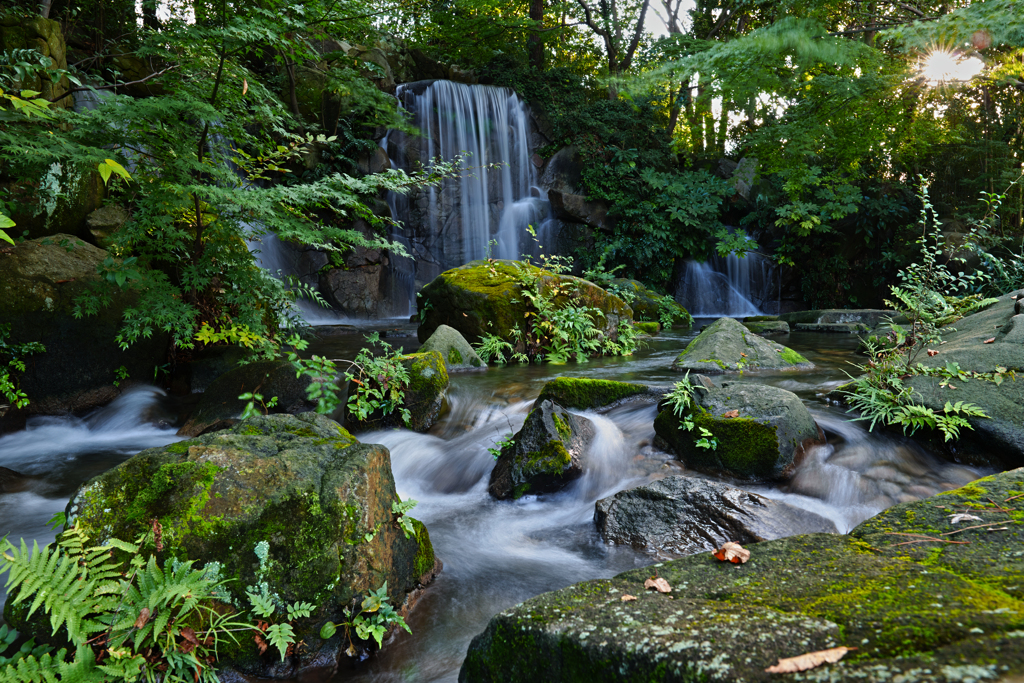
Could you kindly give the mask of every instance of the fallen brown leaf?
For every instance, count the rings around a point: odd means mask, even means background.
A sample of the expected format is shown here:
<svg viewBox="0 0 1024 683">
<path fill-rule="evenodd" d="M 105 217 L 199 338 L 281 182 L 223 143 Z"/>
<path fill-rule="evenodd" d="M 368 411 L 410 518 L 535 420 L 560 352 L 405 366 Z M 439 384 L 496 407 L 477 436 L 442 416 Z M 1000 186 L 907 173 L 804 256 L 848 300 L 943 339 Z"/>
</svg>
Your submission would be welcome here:
<svg viewBox="0 0 1024 683">
<path fill-rule="evenodd" d="M 725 542 L 721 548 L 713 552 L 713 556 L 720 561 L 726 561 L 738 564 L 744 563 L 748 561 L 750 557 L 750 551 L 743 548 L 740 544 L 733 542 Z"/>
<path fill-rule="evenodd" d="M 995 337 L 987 339 L 982 343 L 986 344 L 990 344 L 995 342 Z"/>
<path fill-rule="evenodd" d="M 777 664 L 765 669 L 769 673 L 794 673 L 808 670 L 826 663 L 834 663 L 840 661 L 846 653 L 857 648 L 839 647 L 831 649 L 813 652 L 790 658 L 780 658 Z"/>
<path fill-rule="evenodd" d="M 739 417 L 739 413 L 738 408 L 730 411 L 723 413 L 723 418 L 735 418 Z"/>
<path fill-rule="evenodd" d="M 253 638 L 261 654 L 265 653 L 268 648 L 268 645 L 265 639 L 259 634 L 255 634 Z"/>
<path fill-rule="evenodd" d="M 243 79 L 243 86 L 242 93 L 243 97 L 247 92 L 248 90 L 248 84 L 246 79 Z"/>
<path fill-rule="evenodd" d="M 650 578 L 645 581 L 644 586 L 645 589 L 653 589 L 661 593 L 668 593 L 672 591 L 670 584 L 663 578 L 659 577 L 657 578 Z"/>
<path fill-rule="evenodd" d="M 935 350 L 929 349 L 927 351 L 927 355 L 930 357 L 937 355 L 938 355 L 939 352 Z"/>
<path fill-rule="evenodd" d="M 151 616 L 151 611 L 148 607 L 144 607 L 140 612 L 138 617 L 134 623 L 134 627 L 137 629 L 143 628 L 149 620 Z"/>
<path fill-rule="evenodd" d="M 623 594 L 620 599 L 622 602 L 626 602 L 633 601 L 637 600 L 637 597 L 633 595 L 629 594 Z"/>
</svg>

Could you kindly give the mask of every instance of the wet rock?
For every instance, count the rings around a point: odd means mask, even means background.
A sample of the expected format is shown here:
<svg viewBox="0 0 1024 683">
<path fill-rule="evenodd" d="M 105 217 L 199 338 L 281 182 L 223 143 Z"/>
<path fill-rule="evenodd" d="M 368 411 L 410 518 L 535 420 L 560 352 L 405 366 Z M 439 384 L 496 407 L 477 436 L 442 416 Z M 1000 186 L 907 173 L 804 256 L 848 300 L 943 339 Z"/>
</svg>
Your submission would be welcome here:
<svg viewBox="0 0 1024 683">
<path fill-rule="evenodd" d="M 560 377 L 546 383 L 536 401 L 535 406 L 547 400 L 564 407 L 579 410 L 592 410 L 614 405 L 626 400 L 655 401 L 662 397 L 666 390 L 639 384 L 614 381 L 567 377 Z"/>
<path fill-rule="evenodd" d="M 906 323 L 906 318 L 893 310 L 881 309 L 815 309 L 817 310 L 800 311 L 781 314 L 778 318 L 794 326 L 801 324 L 818 324 L 822 325 L 835 324 L 858 324 L 872 329 L 883 323 L 887 323 L 891 320 L 897 324 Z"/>
<path fill-rule="evenodd" d="M 436 351 L 441 354 L 449 373 L 483 368 L 487 366 L 475 351 L 460 333 L 454 328 L 441 324 L 420 348 L 419 352 Z"/>
<path fill-rule="evenodd" d="M 529 414 L 521 430 L 515 435 L 511 444 L 503 448 L 491 473 L 489 492 L 497 499 L 519 498 L 523 495 L 555 491 L 583 474 L 582 454 L 594 436 L 595 431 L 591 420 L 570 413 L 565 409 L 549 400 L 539 400 Z"/>
<path fill-rule="evenodd" d="M 152 518 L 161 520 L 164 560 L 189 558 L 217 573 L 236 605 L 247 605 L 246 588 L 264 581 L 281 602 L 306 601 L 316 605 L 313 617 L 293 620 L 294 631 L 305 644 L 283 667 L 275 653 L 260 657 L 252 638 L 238 638 L 238 644 L 221 650 L 221 663 L 252 676 L 296 677 L 310 664 L 327 658 L 337 663 L 348 644 L 341 637 L 322 641 L 318 632 L 327 619 L 339 623 L 349 620 L 351 605 L 386 582 L 392 604 L 401 605 L 407 594 L 436 564 L 426 528 L 417 522 L 415 536 L 406 538 L 391 509 L 397 498 L 388 450 L 382 446 L 360 443 L 336 423 L 312 412 L 299 415 L 269 415 L 246 420 L 225 431 L 144 451 L 82 486 L 68 504 L 68 518 L 99 543 L 111 537 L 132 539 L 149 530 Z M 20 628 L 21 621 L 8 601 L 5 619 Z M 266 561 L 261 561 L 254 549 L 266 543 Z"/>
<path fill-rule="evenodd" d="M 409 373 L 410 381 L 406 389 L 403 407 L 409 411 L 410 418 L 408 423 L 403 422 L 400 411 L 395 411 L 387 415 L 375 413 L 365 420 L 357 420 L 347 413 L 345 421 L 346 427 L 355 432 L 383 429 L 395 427 L 406 427 L 415 431 L 423 432 L 433 426 L 441 415 L 450 381 L 445 362 L 438 351 L 427 351 L 408 355 L 402 357 L 402 363 Z M 350 395 L 354 388 L 351 384 L 349 388 Z"/>
<path fill-rule="evenodd" d="M 610 289 L 621 294 L 621 298 L 627 301 L 633 310 L 635 320 L 661 322 L 663 314 L 667 317 L 671 316 L 671 326 L 692 326 L 693 318 L 685 308 L 669 296 L 664 296 L 646 287 L 639 281 L 621 278 L 612 280 Z"/>
<path fill-rule="evenodd" d="M 1024 612 L 1024 565 L 1020 530 L 1006 522 L 1007 515 L 984 502 L 990 499 L 1012 507 L 1011 516 L 1024 515 L 1024 498 L 1011 499 L 1024 490 L 1024 469 L 984 478 L 956 491 L 917 502 L 898 504 L 856 527 L 849 535 L 811 534 L 752 544 L 750 561 L 741 565 L 722 563 L 705 553 L 626 572 L 613 578 L 588 581 L 535 597 L 499 613 L 471 643 L 458 680 L 462 683 L 502 680 L 585 681 L 771 681 L 780 678 L 764 671 L 779 659 L 839 646 L 857 647 L 842 662 L 803 673 L 801 680 L 860 681 L 922 681 L 1010 680 L 1024 672 L 1024 646 L 1020 641 L 1020 614 Z M 931 537 L 954 530 L 949 511 L 971 507 L 994 527 L 963 530 L 955 536 L 961 544 L 905 543 L 907 533 Z M 673 588 L 668 595 L 644 590 L 644 581 L 656 573 Z M 623 602 L 626 593 L 638 598 Z"/>
<path fill-rule="evenodd" d="M 552 211 L 556 218 L 573 222 L 580 223 L 599 229 L 613 229 L 615 225 L 615 218 L 609 215 L 610 205 L 602 200 L 587 200 L 586 196 L 555 190 L 551 190 L 548 195 Z"/>
<path fill-rule="evenodd" d="M 164 361 L 169 339 L 166 333 L 157 331 L 148 339 L 140 339 L 127 350 L 122 350 L 114 339 L 121 328 L 123 311 L 137 299 L 131 292 L 113 291 L 111 305 L 95 316 L 74 318 L 74 301 L 98 282 L 97 267 L 109 256 L 107 252 L 70 235 L 59 234 L 49 237 L 25 241 L 12 248 L 0 251 L 0 325 L 10 327 L 9 343 L 42 342 L 47 352 L 25 356 L 26 370 L 16 378 L 32 403 L 25 409 L 11 409 L 0 420 L 0 431 L 21 428 L 28 414 L 59 415 L 104 405 L 117 397 L 127 384 L 114 387 L 115 371 L 123 366 L 132 380 L 149 381 L 154 375 L 154 368 Z"/>
<path fill-rule="evenodd" d="M 304 413 L 316 407 L 316 402 L 308 399 L 306 391 L 311 381 L 306 375 L 296 377 L 296 369 L 290 362 L 282 360 L 269 360 L 251 363 L 237 367 L 220 376 L 206 389 L 198 405 L 178 432 L 178 435 L 193 437 L 209 432 L 215 427 L 222 429 L 231 425 L 240 417 L 248 401 L 238 397 L 245 393 L 261 394 L 265 403 L 277 396 L 278 403 L 267 410 L 272 413 Z"/>
<path fill-rule="evenodd" d="M 373 263 L 350 268 L 335 268 L 324 270 L 319 277 L 319 288 L 325 299 L 335 308 L 347 314 L 362 317 L 371 317 L 377 314 L 384 304 L 386 296 L 384 284 L 386 276 L 386 269 L 381 263 Z"/>
<path fill-rule="evenodd" d="M 670 476 L 647 485 L 623 491 L 596 502 L 595 521 L 604 540 L 653 552 L 661 556 L 679 556 L 718 549 L 726 540 L 746 544 L 806 533 L 838 533 L 831 521 L 805 510 L 715 482 L 683 476 Z"/>
<path fill-rule="evenodd" d="M 753 334 L 741 323 L 731 318 L 721 318 L 710 325 L 698 335 L 674 361 L 672 369 L 678 371 L 691 371 L 711 374 L 763 370 L 813 369 L 813 363 L 791 349 Z"/>
<path fill-rule="evenodd" d="M 15 471 L 4 467 L 0 467 L 0 493 L 12 493 L 24 490 L 28 484 L 30 478 Z"/>
<path fill-rule="evenodd" d="M 803 402 L 793 393 L 773 386 L 738 383 L 724 383 L 721 387 L 696 389 L 694 395 L 695 405 L 678 417 L 668 406 L 660 412 L 655 421 L 655 431 L 665 445 L 681 459 L 688 468 L 711 474 L 724 474 L 748 480 L 782 480 L 791 476 L 796 463 L 810 444 L 822 440 L 823 436 Z M 698 440 L 702 438 L 701 428 L 707 430 L 718 444 L 714 448 L 698 446 Z M 694 429 L 688 430 L 682 426 L 686 417 L 693 421 Z M 736 417 L 725 417 L 733 411 Z"/>
<path fill-rule="evenodd" d="M 632 320 L 632 309 L 620 299 L 588 281 L 568 275 L 555 275 L 527 263 L 504 260 L 485 261 L 477 260 L 444 272 L 424 287 L 420 299 L 424 319 L 418 330 L 418 338 L 425 342 L 441 324 L 445 324 L 457 330 L 472 344 L 478 343 L 484 334 L 494 334 L 506 340 L 513 340 L 511 329 L 525 325 L 525 314 L 531 310 L 518 281 L 525 275 L 540 277 L 545 292 L 555 285 L 573 285 L 583 305 L 598 309 L 604 315 L 602 330 L 609 339 L 616 339 L 619 322 Z M 553 299 L 556 306 L 563 305 L 569 297 L 560 296 Z"/>
<path fill-rule="evenodd" d="M 86 221 L 87 228 L 94 241 L 101 246 L 107 246 L 110 236 L 119 230 L 128 219 L 128 214 L 120 205 L 110 204 L 95 210 L 88 214 Z"/>
<path fill-rule="evenodd" d="M 849 334 L 858 334 L 870 332 L 872 328 L 862 323 L 797 323 L 793 326 L 796 331 L 811 332 L 819 332 Z"/>
<path fill-rule="evenodd" d="M 774 336 L 789 334 L 790 330 L 789 324 L 784 321 L 774 320 L 776 321 L 756 321 L 748 322 L 745 320 L 742 324 L 750 331 L 763 337 Z"/>
</svg>

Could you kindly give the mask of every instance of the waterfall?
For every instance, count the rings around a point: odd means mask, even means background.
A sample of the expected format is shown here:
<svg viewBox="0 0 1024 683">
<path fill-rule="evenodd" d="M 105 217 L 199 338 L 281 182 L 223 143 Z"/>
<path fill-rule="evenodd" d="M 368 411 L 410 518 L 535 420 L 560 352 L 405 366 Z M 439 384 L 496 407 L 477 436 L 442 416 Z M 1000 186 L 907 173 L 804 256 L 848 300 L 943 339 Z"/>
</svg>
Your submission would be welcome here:
<svg viewBox="0 0 1024 683">
<path fill-rule="evenodd" d="M 542 190 L 535 187 L 536 177 L 529 144 L 529 111 L 513 91 L 503 88 L 438 80 L 399 85 L 396 96 L 421 133 L 418 137 L 391 130 L 383 143 L 394 167 L 409 170 L 430 165 L 436 159 L 451 161 L 462 154 L 465 168 L 459 177 L 405 196 L 391 193 L 388 199 L 392 215 L 401 226 L 391 236 L 410 252 L 410 259 L 391 259 L 393 315 L 414 311 L 413 292 L 444 270 L 487 256 L 514 260 L 535 249 L 527 227 L 538 228 L 549 215 L 549 206 Z"/>
<path fill-rule="evenodd" d="M 741 317 L 759 315 L 768 311 L 777 312 L 776 288 L 773 284 L 773 266 L 769 260 L 757 254 L 749 253 L 743 257 L 733 254 L 723 257 L 714 256 L 706 262 L 687 261 L 685 273 L 677 285 L 676 298 L 696 317 Z"/>
</svg>

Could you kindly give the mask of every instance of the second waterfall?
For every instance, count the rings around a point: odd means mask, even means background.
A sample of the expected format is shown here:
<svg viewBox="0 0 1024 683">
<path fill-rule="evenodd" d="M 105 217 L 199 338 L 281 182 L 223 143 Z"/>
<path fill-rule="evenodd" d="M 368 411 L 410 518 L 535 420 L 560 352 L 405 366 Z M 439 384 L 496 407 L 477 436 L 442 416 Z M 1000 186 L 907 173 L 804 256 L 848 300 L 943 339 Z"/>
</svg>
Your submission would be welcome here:
<svg viewBox="0 0 1024 683">
<path fill-rule="evenodd" d="M 543 192 L 536 187 L 536 169 L 532 162 L 530 114 L 527 107 L 510 89 L 437 80 L 400 85 L 396 93 L 402 107 L 411 114 L 412 122 L 421 132 L 418 136 L 391 130 L 382 143 L 394 167 L 409 170 L 430 165 L 435 160 L 451 161 L 462 154 L 464 167 L 460 177 L 406 196 L 391 193 L 388 198 L 392 214 L 401 227 L 391 237 L 405 246 L 411 258 L 393 258 L 391 265 L 391 298 L 394 315 L 407 315 L 415 310 L 414 292 L 446 269 L 488 256 L 513 260 L 534 250 L 528 227 L 540 228 L 550 209 Z"/>
</svg>

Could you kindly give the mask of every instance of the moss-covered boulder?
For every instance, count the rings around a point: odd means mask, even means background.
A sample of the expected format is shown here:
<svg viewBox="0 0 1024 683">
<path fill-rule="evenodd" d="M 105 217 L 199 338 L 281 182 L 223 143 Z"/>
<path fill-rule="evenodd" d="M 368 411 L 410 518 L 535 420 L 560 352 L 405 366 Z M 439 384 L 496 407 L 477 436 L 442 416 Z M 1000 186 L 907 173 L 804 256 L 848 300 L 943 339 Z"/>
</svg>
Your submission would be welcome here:
<svg viewBox="0 0 1024 683">
<path fill-rule="evenodd" d="M 1024 675 L 1024 557 L 1024 470 L 1015 470 L 979 480 L 963 488 L 917 502 L 897 505 L 855 528 L 849 535 L 814 534 L 752 544 L 750 561 L 741 565 L 719 562 L 708 552 L 543 594 L 497 614 L 471 644 L 459 677 L 461 683 L 540 680 L 554 683 L 585 680 L 594 683 L 644 682 L 827 681 L 921 682 L 1014 681 Z M 764 671 L 781 659 L 838 646 L 856 647 L 839 662 L 785 678 Z M 655 575 L 666 580 L 673 590 L 666 594 L 644 590 L 644 580 Z M 983 520 L 952 524 L 953 514 L 966 508 Z"/>
<path fill-rule="evenodd" d="M 660 332 L 661 328 L 660 323 L 654 322 L 635 322 L 634 325 L 641 334 L 645 334 L 649 336 L 655 336 Z"/>
<path fill-rule="evenodd" d="M 720 387 L 699 387 L 694 390 L 694 405 L 680 417 L 668 406 L 655 419 L 655 430 L 660 443 L 676 454 L 688 468 L 711 474 L 723 474 L 747 480 L 783 480 L 789 477 L 807 445 L 823 438 L 809 411 L 796 394 L 777 387 L 743 383 L 725 383 Z M 683 425 L 686 418 L 692 420 L 694 427 L 689 430 Z M 702 438 L 707 438 L 711 445 L 698 445 Z M 710 432 L 710 436 L 704 437 L 703 430 Z"/>
<path fill-rule="evenodd" d="M 0 51 L 8 52 L 16 50 L 28 49 L 35 50 L 52 61 L 52 68 L 66 70 L 68 66 L 66 55 L 66 44 L 60 22 L 38 16 L 23 16 L 19 13 L 13 13 L 6 16 L 0 16 Z M 26 90 L 33 90 L 41 93 L 41 97 L 55 103 L 57 107 L 69 108 L 74 105 L 71 97 L 60 98 L 71 86 L 68 76 L 63 76 L 56 82 L 31 71 L 31 77 L 18 79 L 9 90 L 15 91 Z"/>
<path fill-rule="evenodd" d="M 501 451 L 490 477 L 489 493 L 499 499 L 519 498 L 524 495 L 556 491 L 583 474 L 584 468 L 582 457 L 595 432 L 591 421 L 575 415 L 549 400 L 539 400 L 528 416 L 522 428 Z"/>
<path fill-rule="evenodd" d="M 672 369 L 679 371 L 690 371 L 712 374 L 766 370 L 788 370 L 814 368 L 813 364 L 797 352 L 782 345 L 765 339 L 749 330 L 741 323 L 731 318 L 720 318 L 702 331 L 673 362 Z"/>
<path fill-rule="evenodd" d="M 388 449 L 379 445 L 361 444 L 335 422 L 311 412 L 300 415 L 271 415 L 248 419 L 227 430 L 144 451 L 81 487 L 67 506 L 68 518 L 99 542 L 111 537 L 133 539 L 150 529 L 153 518 L 161 523 L 164 560 L 189 558 L 228 581 L 223 585 L 235 605 L 247 606 L 246 589 L 255 590 L 263 583 L 284 602 L 307 601 L 317 606 L 313 617 L 295 622 L 296 635 L 306 644 L 287 664 L 268 668 L 274 658 L 260 658 L 251 637 L 221 648 L 222 663 L 252 675 L 294 676 L 311 662 L 336 662 L 348 644 L 340 633 L 327 641 L 318 636 L 324 621 L 346 622 L 352 605 L 387 581 L 391 603 L 399 606 L 425 573 L 430 576 L 435 562 L 426 530 L 419 526 L 418 537 L 406 537 L 391 508 L 397 498 Z M 263 544 L 263 558 L 255 551 Z"/>
<path fill-rule="evenodd" d="M 422 432 L 433 426 L 441 415 L 450 381 L 445 362 L 439 351 L 428 351 L 402 356 L 402 363 L 409 373 L 410 383 L 405 392 L 404 408 L 411 412 L 408 424 L 404 423 L 398 410 L 387 415 L 376 413 L 365 420 L 357 420 L 350 414 L 346 414 L 345 425 L 353 431 L 357 432 L 398 427 L 405 427 Z M 355 387 L 350 384 L 349 392 L 355 391 Z"/>
<path fill-rule="evenodd" d="M 640 384 L 615 381 L 568 377 L 560 377 L 546 383 L 535 403 L 536 406 L 547 400 L 566 408 L 581 410 L 592 410 L 611 406 L 625 400 L 636 400 L 657 401 L 663 396 L 664 390 Z"/>
<path fill-rule="evenodd" d="M 246 393 L 262 395 L 264 403 L 268 403 L 276 396 L 278 402 L 267 410 L 272 413 L 298 414 L 310 411 L 316 407 L 316 403 L 307 399 L 306 389 L 312 381 L 304 375 L 297 377 L 295 366 L 285 360 L 266 360 L 239 366 L 218 377 L 204 392 L 200 401 L 178 433 L 182 436 L 194 437 L 207 432 L 231 426 L 241 415 L 248 401 L 238 397 Z"/>
<path fill-rule="evenodd" d="M 612 280 L 611 290 L 625 294 L 621 297 L 628 302 L 632 309 L 636 320 L 661 322 L 663 317 L 667 318 L 671 315 L 671 325 L 692 326 L 693 318 L 685 308 L 668 295 L 661 295 L 635 280 L 619 278 Z"/>
<path fill-rule="evenodd" d="M 549 293 L 554 286 L 573 290 L 578 303 L 599 310 L 604 318 L 598 324 L 609 339 L 617 339 L 618 323 L 633 319 L 632 310 L 624 301 L 586 280 L 567 275 L 556 275 L 527 263 L 507 260 L 477 260 L 444 272 L 424 287 L 419 298 L 423 320 L 418 329 L 418 337 L 424 343 L 442 323 L 457 330 L 471 343 L 477 343 L 485 334 L 494 334 L 506 340 L 512 341 L 512 329 L 516 327 L 526 330 L 528 312 L 532 310 L 521 285 L 523 276 L 540 278 L 542 291 Z M 555 297 L 555 306 L 564 304 L 570 297 L 562 295 Z"/>
<path fill-rule="evenodd" d="M 111 304 L 96 316 L 77 319 L 74 315 L 74 301 L 98 281 L 97 268 L 110 254 L 69 235 L 57 235 L 23 242 L 12 248 L 0 249 L 0 326 L 9 326 L 12 343 L 41 342 L 47 351 L 24 358 L 27 367 L 24 373 L 15 373 L 16 379 L 32 403 L 24 410 L 11 409 L 0 418 L 0 431 L 21 428 L 28 414 L 64 414 L 103 405 L 114 399 L 126 386 L 125 382 L 114 385 L 119 379 L 117 372 L 123 366 L 131 380 L 148 381 L 154 376 L 154 368 L 163 362 L 167 351 L 168 334 L 156 331 L 149 339 L 141 339 L 125 351 L 114 341 L 122 324 L 123 311 L 135 300 L 133 294 L 114 291 Z"/>
<path fill-rule="evenodd" d="M 980 406 L 989 417 L 968 419 L 973 429 L 961 429 L 953 454 L 957 458 L 1000 468 L 1024 466 L 1024 371 L 1024 314 L 1016 312 L 1015 307 L 1024 295 L 1022 291 L 1001 296 L 992 306 L 950 324 L 954 330 L 943 333 L 943 344 L 931 347 L 935 355 L 921 354 L 920 361 L 923 365 L 938 368 L 953 364 L 970 375 L 977 373 L 988 376 L 945 382 L 943 377 L 917 375 L 906 380 L 906 384 L 913 389 L 912 400 L 940 412 L 947 403 L 966 402 Z M 991 380 L 1001 367 L 1003 381 L 997 385 Z"/>
<path fill-rule="evenodd" d="M 716 482 L 684 476 L 670 476 L 646 485 L 622 491 L 611 497 L 597 501 L 595 508 L 595 523 L 606 542 L 630 546 L 665 557 L 678 557 L 702 551 L 713 551 L 727 541 L 745 544 L 808 533 L 838 533 L 835 525 L 829 520 L 806 510 Z"/>
<path fill-rule="evenodd" d="M 487 366 L 462 335 L 455 329 L 447 325 L 441 324 L 431 335 L 419 350 L 420 353 L 435 351 L 441 354 L 449 373 L 485 368 Z"/>
<path fill-rule="evenodd" d="M 742 324 L 750 331 L 763 337 L 784 335 L 789 334 L 790 330 L 789 324 L 784 321 L 753 321 L 749 322 L 745 320 Z"/>
</svg>

